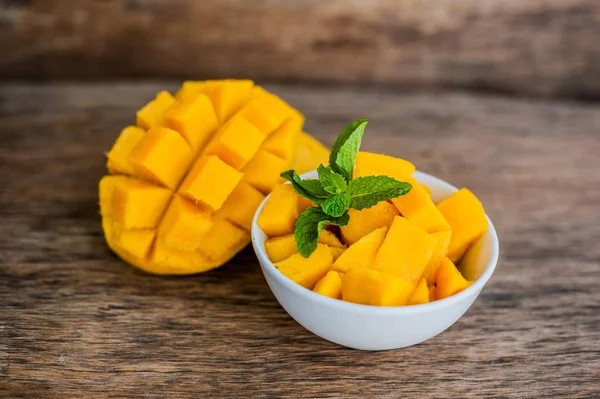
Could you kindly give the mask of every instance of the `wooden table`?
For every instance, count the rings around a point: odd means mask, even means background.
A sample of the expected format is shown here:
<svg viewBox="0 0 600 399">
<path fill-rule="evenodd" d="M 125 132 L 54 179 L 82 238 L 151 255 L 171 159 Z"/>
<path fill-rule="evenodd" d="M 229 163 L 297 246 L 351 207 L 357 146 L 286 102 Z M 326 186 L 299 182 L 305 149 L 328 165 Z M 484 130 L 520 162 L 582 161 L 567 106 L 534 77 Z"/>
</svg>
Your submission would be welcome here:
<svg viewBox="0 0 600 399">
<path fill-rule="evenodd" d="M 600 397 L 600 105 L 542 102 L 452 92 L 399 94 L 355 89 L 271 87 L 307 114 L 307 129 L 329 146 L 344 125 L 362 116 L 371 118 L 363 149 L 407 157 L 421 169 L 461 186 L 468 186 L 481 198 L 501 237 L 501 259 L 495 274 L 469 312 L 449 330 L 419 346 L 384 352 L 361 352 L 340 347 L 308 333 L 282 310 L 268 289 L 250 247 L 219 270 L 185 278 L 155 277 L 128 267 L 108 250 L 102 237 L 97 204 L 97 182 L 104 172 L 104 154 L 123 126 L 133 121 L 134 111 L 160 89 L 174 84 L 2 85 L 0 95 L 0 397 L 23 398 L 256 397 Z"/>
</svg>

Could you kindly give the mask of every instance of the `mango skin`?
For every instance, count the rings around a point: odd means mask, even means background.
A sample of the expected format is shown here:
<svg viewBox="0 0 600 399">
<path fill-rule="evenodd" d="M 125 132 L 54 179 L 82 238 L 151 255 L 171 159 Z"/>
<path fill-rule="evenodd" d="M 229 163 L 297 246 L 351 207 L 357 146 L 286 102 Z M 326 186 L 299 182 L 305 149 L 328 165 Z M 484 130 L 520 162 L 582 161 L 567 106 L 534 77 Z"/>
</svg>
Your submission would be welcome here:
<svg viewBox="0 0 600 399">
<path fill-rule="evenodd" d="M 185 82 L 175 97 L 163 90 L 137 113 L 137 125 L 125 128 L 108 154 L 107 165 L 110 179 L 101 179 L 99 190 L 103 230 L 108 246 L 127 263 L 154 274 L 193 274 L 209 270 L 225 263 L 250 242 L 250 222 L 259 203 L 281 179 L 278 175 L 298 161 L 303 169 L 313 170 L 328 157 L 329 151 L 317 141 L 302 131 L 304 117 L 281 99 L 248 81 L 222 80 L 224 81 Z M 185 198 L 186 206 L 197 207 L 197 211 L 181 208 L 168 212 L 174 198 Z M 187 214 L 203 224 L 193 228 L 194 232 L 186 233 Z M 210 158 L 215 157 L 207 169 L 198 168 L 198 164 Z M 299 210 L 311 205 L 302 201 Z M 338 247 L 337 257 L 344 250 Z M 228 124 L 233 119 L 237 120 L 236 124 Z M 163 220 L 165 214 L 169 215 L 168 221 Z"/>
</svg>

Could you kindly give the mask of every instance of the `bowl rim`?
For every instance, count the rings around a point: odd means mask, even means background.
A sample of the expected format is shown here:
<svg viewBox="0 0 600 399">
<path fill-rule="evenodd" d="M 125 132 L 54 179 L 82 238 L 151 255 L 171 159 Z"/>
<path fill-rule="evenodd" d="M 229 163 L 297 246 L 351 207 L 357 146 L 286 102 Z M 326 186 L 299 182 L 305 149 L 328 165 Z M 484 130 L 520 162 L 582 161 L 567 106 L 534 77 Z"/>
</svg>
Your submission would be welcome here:
<svg viewBox="0 0 600 399">
<path fill-rule="evenodd" d="M 264 234 L 258 225 L 257 220 L 270 196 L 270 193 L 261 203 L 257 209 L 253 218 L 251 232 L 252 245 L 264 273 L 267 273 L 284 287 L 313 301 L 318 302 L 325 306 L 336 308 L 340 310 L 362 313 L 389 315 L 411 314 L 424 311 L 434 311 L 448 308 L 474 295 L 477 296 L 491 277 L 496 267 L 499 256 L 499 243 L 497 233 L 491 220 L 486 213 L 486 219 L 488 223 L 488 232 L 492 241 L 492 253 L 490 259 L 483 272 L 471 285 L 462 291 L 449 297 L 424 304 L 414 305 L 392 306 L 388 307 L 358 304 L 328 297 L 314 292 L 294 282 L 281 273 L 268 258 L 264 244 L 265 240 L 260 244 L 259 233 Z M 416 178 L 420 176 L 433 180 L 437 183 L 454 192 L 458 191 L 458 188 L 439 178 L 421 171 L 416 171 L 412 176 Z M 302 174 L 303 178 L 316 178 L 316 170 Z"/>
</svg>

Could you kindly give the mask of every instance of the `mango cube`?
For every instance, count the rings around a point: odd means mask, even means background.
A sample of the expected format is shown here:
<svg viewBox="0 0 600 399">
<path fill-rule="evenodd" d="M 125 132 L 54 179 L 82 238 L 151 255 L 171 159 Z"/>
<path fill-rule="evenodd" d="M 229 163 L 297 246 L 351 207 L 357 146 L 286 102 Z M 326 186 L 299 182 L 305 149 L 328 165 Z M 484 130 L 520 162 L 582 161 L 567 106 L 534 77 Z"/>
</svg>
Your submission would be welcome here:
<svg viewBox="0 0 600 399">
<path fill-rule="evenodd" d="M 238 184 L 242 177 L 241 173 L 215 156 L 205 156 L 200 158 L 187 175 L 180 187 L 179 192 L 186 197 L 202 204 L 209 206 L 212 210 L 218 210 Z"/>
<path fill-rule="evenodd" d="M 205 82 L 201 81 L 185 81 L 181 87 L 175 95 L 175 99 L 180 102 L 192 102 L 199 94 L 203 94 Z"/>
<path fill-rule="evenodd" d="M 436 294 L 436 288 L 435 284 L 430 284 L 432 285 L 428 285 L 429 297 L 429 302 L 434 302 L 436 299 L 437 301 Z"/>
<path fill-rule="evenodd" d="M 340 275 L 338 272 L 329 270 L 327 274 L 318 281 L 313 290 L 315 292 L 322 295 L 335 299 L 341 299 L 342 291 L 342 280 Z"/>
<path fill-rule="evenodd" d="M 379 306 L 401 306 L 406 304 L 415 287 L 411 284 L 394 275 L 376 270 L 365 268 L 355 268 L 342 276 L 342 299 L 349 302 L 366 305 Z"/>
<path fill-rule="evenodd" d="M 192 150 L 186 142 L 176 131 L 163 127 L 154 127 L 149 130 L 132 151 L 129 157 L 129 161 L 137 175 L 143 176 L 155 182 L 173 190 L 179 183 L 192 161 L 194 154 Z"/>
<path fill-rule="evenodd" d="M 210 211 L 203 209 L 195 204 L 179 195 L 176 195 L 170 204 L 162 220 L 158 230 L 158 234 L 166 247 L 182 251 L 193 251 L 197 249 L 204 237 L 214 225 Z"/>
<path fill-rule="evenodd" d="M 437 241 L 424 231 L 411 223 L 403 217 L 397 216 L 392 223 L 371 267 L 377 270 L 393 274 L 414 286 L 422 275 L 430 259 L 437 244 Z"/>
<path fill-rule="evenodd" d="M 315 285 L 328 271 L 333 262 L 333 258 L 330 250 L 325 244 L 317 244 L 317 248 L 308 258 L 304 258 L 301 254 L 297 253 L 285 260 L 274 264 L 279 270 L 279 271 L 293 281 L 308 289 L 313 289 Z"/>
<path fill-rule="evenodd" d="M 125 185 L 129 181 L 130 177 L 117 175 L 108 175 L 102 177 L 99 183 L 99 191 L 100 213 L 104 218 L 112 218 L 112 208 L 114 191 L 116 186 L 123 181 Z"/>
<path fill-rule="evenodd" d="M 281 158 L 287 160 L 292 160 L 295 154 L 295 150 L 299 135 L 301 131 L 294 123 L 294 122 L 291 118 L 269 136 L 263 143 L 262 147 Z"/>
<path fill-rule="evenodd" d="M 167 109 L 175 102 L 175 98 L 171 94 L 166 91 L 162 91 L 157 94 L 154 100 L 147 104 L 136 113 L 136 124 L 143 129 L 150 129 L 150 128 L 163 125 L 164 121 L 164 115 Z"/>
<path fill-rule="evenodd" d="M 356 156 L 354 178 L 375 175 L 386 175 L 401 181 L 406 181 L 406 177 L 414 173 L 416 169 L 414 165 L 406 160 L 385 155 L 366 152 L 359 152 Z"/>
<path fill-rule="evenodd" d="M 211 229 L 202 241 L 197 250 L 211 259 L 218 259 L 227 253 L 235 253 L 245 246 L 250 238 L 250 234 L 246 231 L 236 226 L 230 222 L 224 219 L 217 219 Z"/>
<path fill-rule="evenodd" d="M 211 136 L 219 127 L 219 123 L 211 102 L 209 98 L 203 94 L 198 94 L 193 100 L 185 101 L 178 101 L 171 106 L 166 112 L 164 117 L 166 126 L 180 133 L 191 147 L 196 150 L 205 144 Z"/>
<path fill-rule="evenodd" d="M 252 100 L 240 110 L 239 115 L 250 122 L 262 132 L 264 136 L 268 136 L 280 126 L 284 122 L 284 117 L 278 114 L 271 114 L 268 109 L 264 109 L 265 105 L 261 100 Z"/>
<path fill-rule="evenodd" d="M 272 191 L 274 186 L 283 182 L 284 180 L 280 175 L 281 171 L 285 171 L 290 166 L 288 162 L 263 149 L 260 148 L 243 170 L 244 174 L 243 179 L 245 181 L 266 195 Z"/>
<path fill-rule="evenodd" d="M 436 299 L 440 300 L 458 293 L 470 286 L 472 283 L 466 280 L 451 260 L 446 257 L 441 262 L 436 279 Z"/>
<path fill-rule="evenodd" d="M 167 189 L 152 184 L 144 181 L 131 178 L 125 178 L 118 181 L 114 186 L 111 204 L 111 209 L 110 213 L 112 220 L 127 229 L 136 228 L 151 228 L 156 226 L 163 212 L 171 197 L 171 192 Z"/>
<path fill-rule="evenodd" d="M 123 228 L 117 230 L 115 237 L 115 245 L 116 245 L 129 254 L 140 259 L 145 259 L 147 256 L 156 236 L 156 230 L 152 229 L 121 229 Z"/>
<path fill-rule="evenodd" d="M 451 226 L 434 204 L 432 202 L 420 208 L 415 214 L 407 216 L 407 219 L 412 223 L 418 226 L 425 231 L 429 233 L 432 233 L 450 230 Z"/>
<path fill-rule="evenodd" d="M 444 231 L 430 234 L 430 236 L 436 240 L 436 245 L 434 249 L 431 257 L 424 271 L 423 276 L 426 280 L 427 284 L 431 284 L 435 283 L 436 278 L 439 266 L 442 260 L 446 255 L 451 239 L 452 233 L 450 230 Z"/>
<path fill-rule="evenodd" d="M 372 207 L 360 210 L 350 209 L 348 212 L 350 219 L 348 225 L 341 227 L 341 233 L 343 241 L 348 245 L 352 245 L 364 236 L 377 229 L 386 226 L 390 226 L 395 217 L 399 214 L 398 210 L 391 204 L 385 200 Z"/>
<path fill-rule="evenodd" d="M 295 223 L 299 216 L 298 201 L 298 195 L 294 190 L 291 184 L 281 184 L 274 187 L 270 197 L 263 209 L 258 219 L 258 225 L 267 236 L 280 236 L 293 233 L 295 228 Z"/>
<path fill-rule="evenodd" d="M 352 245 L 342 254 L 336 259 L 332 266 L 332 269 L 341 273 L 346 273 L 355 268 L 364 267 L 371 267 L 376 255 L 384 240 L 388 228 L 385 226 L 379 228 L 364 236 Z"/>
<path fill-rule="evenodd" d="M 339 248 L 345 248 L 347 247 L 343 244 L 341 242 L 335 234 L 328 230 L 325 229 L 321 231 L 319 238 L 319 242 L 324 244 L 330 247 Z"/>
<path fill-rule="evenodd" d="M 318 140 L 303 131 L 298 138 L 296 154 L 292 168 L 300 175 L 310 171 L 316 169 L 315 165 L 324 164 L 324 165 L 328 164 L 329 156 L 329 150 L 322 145 Z"/>
<path fill-rule="evenodd" d="M 201 253 L 197 252 L 181 251 L 167 247 L 159 237 L 155 243 L 150 255 L 150 259 L 154 265 L 162 265 L 154 272 L 160 274 L 187 274 L 204 272 L 217 266 L 217 264 Z"/>
<path fill-rule="evenodd" d="M 250 80 L 224 80 L 217 83 L 214 88 L 209 85 L 207 91 L 214 105 L 217 116 L 220 122 L 224 123 L 250 101 L 254 85 L 254 82 Z"/>
<path fill-rule="evenodd" d="M 240 171 L 255 155 L 264 139 L 264 135 L 253 125 L 237 114 L 225 125 L 221 129 L 210 142 L 205 152 L 206 155 L 216 155 L 225 162 Z"/>
<path fill-rule="evenodd" d="M 482 205 L 474 194 L 466 188 L 462 188 L 452 195 L 439 203 L 437 207 L 442 214 L 449 223 L 452 229 L 452 236 L 447 256 L 451 261 L 456 262 L 460 261 L 467 249 L 487 231 L 488 225 L 484 209 Z"/>
<path fill-rule="evenodd" d="M 429 303 L 429 291 L 426 280 L 423 278 L 421 278 L 418 283 L 415 289 L 408 300 L 407 305 L 415 305 Z"/>
<path fill-rule="evenodd" d="M 136 173 L 129 161 L 129 157 L 133 149 L 134 149 L 145 134 L 144 130 L 135 126 L 127 126 L 121 133 L 115 142 L 112 148 L 107 155 L 107 168 L 111 174 L 123 174 L 132 176 Z"/>
<path fill-rule="evenodd" d="M 221 208 L 215 213 L 215 218 L 225 218 L 249 232 L 251 229 L 253 217 L 255 212 L 265 197 L 263 194 L 244 181 L 241 181 L 223 204 Z"/>
<path fill-rule="evenodd" d="M 284 236 L 276 237 L 269 238 L 265 243 L 265 249 L 269 258 L 273 263 L 277 263 L 287 259 L 298 252 L 297 249 L 297 244 L 294 237 L 294 234 L 289 234 Z"/>
</svg>

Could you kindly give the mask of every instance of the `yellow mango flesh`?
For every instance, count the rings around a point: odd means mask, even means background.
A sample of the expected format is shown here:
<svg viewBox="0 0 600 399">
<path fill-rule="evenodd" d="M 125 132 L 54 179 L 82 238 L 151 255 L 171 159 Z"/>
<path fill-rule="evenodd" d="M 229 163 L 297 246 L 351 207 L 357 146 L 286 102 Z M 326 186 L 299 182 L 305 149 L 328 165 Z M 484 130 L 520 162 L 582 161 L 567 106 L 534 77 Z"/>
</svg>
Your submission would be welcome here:
<svg viewBox="0 0 600 399">
<path fill-rule="evenodd" d="M 341 299 L 342 291 L 342 280 L 340 275 L 338 272 L 329 270 L 325 276 L 318 281 L 313 290 L 315 292 L 322 295 L 332 298 L 337 299 Z"/>
<path fill-rule="evenodd" d="M 299 216 L 299 204 L 298 195 L 294 190 L 291 184 L 281 184 L 274 187 L 269 199 L 265 205 L 257 221 L 258 225 L 267 236 L 280 236 L 293 233 L 295 228 L 295 223 Z"/>
<path fill-rule="evenodd" d="M 424 304 L 429 302 L 429 291 L 426 280 L 423 278 L 421 278 L 418 283 L 415 289 L 408 300 L 407 305 L 413 305 Z"/>
<path fill-rule="evenodd" d="M 341 235 L 344 242 L 349 245 L 352 245 L 364 236 L 379 228 L 386 226 L 390 226 L 395 217 L 399 214 L 397 210 L 393 205 L 386 201 L 383 201 L 372 207 L 360 210 L 350 209 L 348 212 L 350 219 L 348 225 L 341 227 Z"/>
<path fill-rule="evenodd" d="M 436 300 L 436 288 L 435 284 L 430 284 L 432 285 L 428 285 L 429 298 L 429 302 L 432 302 Z"/>
<path fill-rule="evenodd" d="M 446 257 L 441 262 L 436 279 L 436 299 L 440 300 L 456 294 L 460 292 L 472 284 L 468 281 L 463 276 L 451 260 Z"/>
<path fill-rule="evenodd" d="M 411 163 L 405 160 L 385 155 L 366 152 L 359 152 L 356 157 L 354 175 L 355 178 L 359 177 L 377 175 L 385 175 L 404 182 L 406 178 L 416 171 L 415 166 Z"/>
<path fill-rule="evenodd" d="M 411 284 L 394 275 L 376 270 L 365 268 L 355 268 L 342 276 L 342 300 L 350 302 L 360 304 L 376 306 L 401 306 L 406 304 L 415 287 Z"/>
<path fill-rule="evenodd" d="M 364 236 L 359 240 L 353 244 L 337 258 L 332 266 L 332 269 L 341 273 L 346 273 L 354 268 L 371 266 L 380 247 L 384 240 L 388 228 L 385 226 L 375 230 Z"/>
<path fill-rule="evenodd" d="M 452 232 L 448 230 L 444 231 L 430 234 L 430 236 L 436 240 L 436 245 L 434 249 L 431 257 L 424 271 L 423 275 L 427 282 L 427 284 L 431 284 L 435 283 L 436 278 L 438 269 L 442 259 L 446 256 L 449 245 L 451 240 Z"/>
<path fill-rule="evenodd" d="M 487 231 L 488 225 L 484 209 L 481 203 L 472 192 L 465 188 L 462 188 L 452 195 L 440 202 L 437 206 L 438 209 L 449 223 L 451 225 L 452 235 L 447 255 L 452 262 L 458 263 L 468 248 L 483 235 Z"/>
<path fill-rule="evenodd" d="M 144 270 L 159 274 L 190 274 L 205 271 L 223 264 L 249 243 L 251 222 L 256 208 L 275 185 L 281 182 L 280 173 L 289 169 L 300 155 L 305 168 L 315 169 L 321 161 L 303 155 L 329 153 L 320 143 L 302 133 L 303 117 L 281 99 L 256 86 L 250 81 L 223 80 L 202 82 L 186 81 L 174 97 L 164 90 L 136 113 L 136 125 L 125 128 L 107 155 L 107 168 L 110 174 L 100 180 L 99 193 L 103 228 L 108 245 L 124 260 Z M 309 205 L 304 201 L 297 201 L 297 212 Z"/>
<path fill-rule="evenodd" d="M 388 273 L 393 274 L 414 286 L 421 277 L 430 259 L 437 244 L 436 240 L 424 231 L 411 223 L 403 217 L 397 216 L 392 223 L 371 267 L 377 270 Z"/>
<path fill-rule="evenodd" d="M 324 147 L 320 142 L 305 132 L 302 132 L 298 137 L 296 155 L 292 168 L 300 175 L 313 170 L 320 164 L 328 165 L 329 155 L 329 150 Z"/>
<path fill-rule="evenodd" d="M 269 238 L 265 243 L 265 249 L 270 260 L 274 263 L 276 263 L 286 259 L 297 253 L 297 244 L 294 237 L 294 233 L 282 236 Z M 327 245 L 330 249 L 334 260 L 338 258 L 346 249 L 346 248 L 333 233 L 323 229 L 319 237 L 319 243 Z"/>
<path fill-rule="evenodd" d="M 333 262 L 333 258 L 330 250 L 325 244 L 317 244 L 317 248 L 308 258 L 304 258 L 301 254 L 297 253 L 285 260 L 274 264 L 279 271 L 293 281 L 306 288 L 312 290 L 317 282 L 328 272 Z"/>
</svg>

